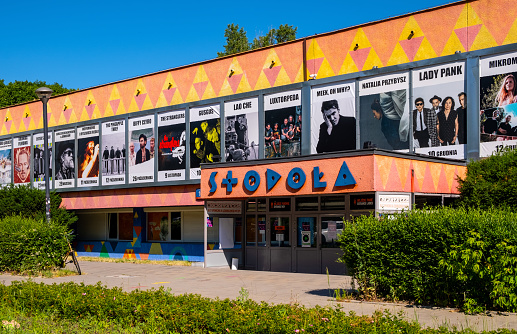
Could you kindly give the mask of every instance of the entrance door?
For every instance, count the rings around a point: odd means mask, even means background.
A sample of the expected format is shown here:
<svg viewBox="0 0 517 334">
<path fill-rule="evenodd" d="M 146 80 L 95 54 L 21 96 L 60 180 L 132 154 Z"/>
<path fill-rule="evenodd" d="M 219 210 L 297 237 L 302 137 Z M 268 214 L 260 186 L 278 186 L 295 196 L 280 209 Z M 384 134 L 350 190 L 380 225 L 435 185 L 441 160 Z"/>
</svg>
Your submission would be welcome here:
<svg viewBox="0 0 517 334">
<path fill-rule="evenodd" d="M 265 215 L 257 215 L 257 248 L 256 246 L 257 254 L 257 270 L 264 271 L 269 271 L 271 267 L 270 266 L 270 257 L 271 259 L 270 248 L 268 242 L 268 232 L 269 230 Z"/>
<path fill-rule="evenodd" d="M 295 268 L 296 272 L 309 273 L 321 273 L 321 254 L 318 239 L 318 221 L 316 216 L 306 216 L 300 217 L 296 217 L 296 246 L 295 250 L 296 254 L 295 258 L 296 266 Z"/>
<path fill-rule="evenodd" d="M 321 216 L 321 250 L 322 258 L 321 267 L 322 273 L 328 272 L 331 274 L 346 274 L 346 266 L 342 263 L 336 261 L 342 256 L 342 252 L 337 242 L 339 236 L 343 230 L 343 215 L 337 216 Z"/>
<path fill-rule="evenodd" d="M 269 216 L 270 240 L 270 255 L 271 271 L 284 272 L 291 272 L 292 270 L 291 266 L 292 246 L 290 226 L 290 216 Z"/>
</svg>

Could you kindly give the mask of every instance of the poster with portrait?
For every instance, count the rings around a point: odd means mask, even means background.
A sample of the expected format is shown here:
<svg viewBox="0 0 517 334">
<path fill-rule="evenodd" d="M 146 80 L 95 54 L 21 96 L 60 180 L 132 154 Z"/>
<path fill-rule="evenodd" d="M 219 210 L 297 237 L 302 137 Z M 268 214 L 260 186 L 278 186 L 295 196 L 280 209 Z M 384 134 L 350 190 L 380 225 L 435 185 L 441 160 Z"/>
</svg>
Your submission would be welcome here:
<svg viewBox="0 0 517 334">
<path fill-rule="evenodd" d="M 344 82 L 336 84 L 317 86 L 312 87 L 311 92 L 311 153 L 315 154 L 319 153 L 343 151 L 356 149 L 356 126 L 355 103 L 355 82 Z"/>
<path fill-rule="evenodd" d="M 75 187 L 76 170 L 75 165 L 75 141 L 76 133 L 75 129 L 68 129 L 55 132 L 55 142 L 56 148 L 54 153 L 55 157 L 55 189 L 66 188 L 70 188 Z"/>
<path fill-rule="evenodd" d="M 100 149 L 101 163 L 102 185 L 118 185 L 125 184 L 126 160 L 126 155 L 128 151 L 126 151 L 125 139 L 126 131 L 125 127 L 126 123 L 125 120 L 116 120 L 114 121 L 106 122 L 102 123 L 102 145 L 104 147 Z M 133 157 L 135 156 L 134 143 L 129 152 Z"/>
<path fill-rule="evenodd" d="M 428 67 L 413 71 L 413 101 L 411 101 L 411 116 L 414 152 L 432 156 L 459 159 L 464 159 L 465 146 L 467 134 L 465 80 L 465 62 L 456 62 L 438 66 Z"/>
<path fill-rule="evenodd" d="M 99 124 L 93 124 L 91 125 L 83 126 L 77 128 L 78 148 L 77 158 L 78 162 L 78 187 L 84 187 L 99 186 L 99 180 L 100 151 L 99 140 Z"/>
<path fill-rule="evenodd" d="M 158 114 L 158 181 L 168 181 L 185 180 L 186 152 L 186 133 L 185 110 L 179 110 Z"/>
<path fill-rule="evenodd" d="M 154 166 L 155 144 L 154 114 L 140 117 L 129 119 L 129 130 L 128 147 L 130 148 L 130 152 L 128 156 L 129 160 L 129 183 L 137 183 L 154 182 Z M 135 155 L 131 155 L 131 150 L 133 144 Z"/>
<path fill-rule="evenodd" d="M 479 59 L 480 61 L 480 157 L 486 157 L 506 147 L 517 148 L 517 52 L 513 52 Z"/>
<path fill-rule="evenodd" d="M 265 138 L 265 158 L 296 156 L 301 154 L 302 111 L 301 102 L 301 90 L 294 90 L 264 96 L 265 124 L 264 134 Z"/>
<path fill-rule="evenodd" d="M 241 161 L 258 159 L 259 149 L 258 106 L 258 97 L 254 98 L 225 102 L 225 147 L 226 161 Z"/>
<path fill-rule="evenodd" d="M 45 189 L 45 153 L 48 160 L 49 168 L 49 186 L 52 190 L 52 148 L 53 144 L 52 137 L 52 132 L 48 132 L 48 146 L 46 152 L 44 149 L 44 133 L 38 133 L 33 135 L 33 149 L 34 153 L 33 158 L 33 187 L 41 190 Z"/>
<path fill-rule="evenodd" d="M 14 175 L 13 179 L 15 185 L 23 185 L 30 184 L 31 180 L 31 153 L 32 139 L 30 135 L 18 137 L 14 137 L 13 149 L 13 153 Z"/>
<path fill-rule="evenodd" d="M 12 139 L 1 139 L 0 142 L 0 187 L 9 184 L 11 184 L 12 180 Z"/>
<path fill-rule="evenodd" d="M 190 179 L 200 179 L 201 176 L 200 163 L 210 163 L 220 161 L 221 150 L 220 135 L 221 128 L 220 119 L 220 104 L 209 105 L 211 106 L 195 107 L 190 109 L 190 169 Z"/>
<path fill-rule="evenodd" d="M 374 147 L 405 152 L 409 151 L 409 107 L 408 102 L 409 74 L 405 72 L 364 79 L 359 82 L 360 108 L 360 148 L 370 148 Z"/>
</svg>

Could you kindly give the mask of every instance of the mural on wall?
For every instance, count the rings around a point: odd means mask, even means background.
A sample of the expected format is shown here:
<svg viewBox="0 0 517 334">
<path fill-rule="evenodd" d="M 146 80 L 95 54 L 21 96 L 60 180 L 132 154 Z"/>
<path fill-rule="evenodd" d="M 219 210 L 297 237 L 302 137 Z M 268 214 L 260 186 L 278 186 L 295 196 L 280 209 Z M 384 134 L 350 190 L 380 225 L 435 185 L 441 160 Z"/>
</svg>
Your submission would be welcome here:
<svg viewBox="0 0 517 334">
<path fill-rule="evenodd" d="M 33 134 L 33 139 L 34 160 L 33 169 L 33 187 L 40 189 L 45 189 L 45 167 L 44 163 L 45 157 L 45 153 L 49 163 L 49 186 L 52 190 L 52 138 L 52 132 L 48 132 L 48 146 L 46 152 L 44 150 L 44 133 Z"/>
<path fill-rule="evenodd" d="M 99 165 L 100 157 L 99 134 L 99 128 L 98 124 L 94 124 L 77 128 L 78 146 L 78 186 L 80 187 L 99 186 Z"/>
<path fill-rule="evenodd" d="M 23 185 L 30 184 L 31 180 L 31 136 L 23 136 L 14 138 L 13 152 L 14 158 L 14 184 Z"/>
<path fill-rule="evenodd" d="M 209 106 L 190 108 L 190 179 L 201 179 L 200 163 L 210 163 L 220 161 L 221 149 L 220 134 L 221 132 L 220 107 L 219 103 Z"/>
<path fill-rule="evenodd" d="M 11 156 L 12 148 L 12 139 L 5 139 L 0 141 L 0 187 L 11 183 L 12 169 L 12 160 Z"/>
<path fill-rule="evenodd" d="M 407 152 L 409 148 L 409 109 L 408 104 L 409 74 L 406 72 L 402 72 L 383 76 L 367 78 L 359 81 L 360 109 L 360 135 L 362 148 L 370 148 L 375 147 L 385 149 L 402 151 Z"/>
<path fill-rule="evenodd" d="M 356 128 L 355 105 L 355 82 L 344 82 L 342 83 L 312 87 L 311 93 L 312 97 L 311 100 L 311 151 L 313 154 L 317 153 L 332 152 L 356 149 Z"/>
<path fill-rule="evenodd" d="M 264 96 L 265 130 L 264 128 L 265 144 L 265 158 L 296 156 L 301 154 L 302 119 L 301 96 L 301 90 L 294 90 Z"/>
<path fill-rule="evenodd" d="M 103 147 L 101 157 L 102 166 L 101 170 L 102 176 L 102 185 L 116 185 L 125 184 L 126 162 L 126 155 L 128 154 L 132 157 L 136 156 L 134 143 L 130 143 L 130 148 L 129 153 L 126 149 L 126 137 L 125 139 L 126 131 L 125 127 L 126 123 L 124 119 L 102 123 L 102 145 Z"/>
<path fill-rule="evenodd" d="M 76 133 L 75 129 L 68 129 L 66 130 L 56 131 L 55 136 L 56 148 L 54 166 L 55 164 L 55 188 L 59 189 L 62 188 L 70 188 L 75 187 L 75 179 L 76 175 L 75 162 L 75 137 Z"/>
<path fill-rule="evenodd" d="M 260 150 L 259 143 L 258 110 L 258 98 L 255 98 L 225 102 L 225 139 L 226 161 L 241 161 L 258 159 L 259 151 Z"/>
<path fill-rule="evenodd" d="M 412 109 L 413 143 L 416 153 L 425 154 L 432 156 L 446 157 L 460 159 L 464 159 L 465 146 L 467 135 L 467 117 L 465 86 L 465 66 L 464 62 L 459 62 L 413 70 L 413 94 Z"/>
<path fill-rule="evenodd" d="M 187 155 L 186 150 L 187 135 L 186 131 L 185 114 L 185 110 L 181 110 L 158 114 L 158 181 L 168 181 L 185 180 L 186 176 L 185 172 Z"/>
<path fill-rule="evenodd" d="M 129 152 L 128 156 L 129 164 L 129 183 L 137 183 L 154 182 L 154 161 L 156 150 L 154 122 L 155 115 L 150 115 L 129 119 L 129 135 L 128 142 Z"/>
<path fill-rule="evenodd" d="M 517 80 L 517 52 L 513 52 L 480 59 L 480 142 L 480 156 L 488 156 L 497 151 L 509 146 L 515 148 L 517 145 Z"/>
</svg>

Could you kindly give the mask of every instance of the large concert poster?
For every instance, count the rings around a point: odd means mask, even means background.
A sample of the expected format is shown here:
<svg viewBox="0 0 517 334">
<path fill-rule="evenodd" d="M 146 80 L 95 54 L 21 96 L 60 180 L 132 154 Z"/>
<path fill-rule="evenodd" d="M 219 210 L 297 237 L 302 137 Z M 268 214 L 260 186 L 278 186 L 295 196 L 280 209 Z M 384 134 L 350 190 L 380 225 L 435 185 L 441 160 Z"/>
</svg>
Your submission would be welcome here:
<svg viewBox="0 0 517 334">
<path fill-rule="evenodd" d="M 319 153 L 343 151 L 356 149 L 356 126 L 355 103 L 355 82 L 343 82 L 336 84 L 317 86 L 312 87 L 311 92 L 311 150 L 312 154 Z"/>
<path fill-rule="evenodd" d="M 174 111 L 158 114 L 158 181 L 168 181 L 185 180 L 186 150 L 186 143 L 187 139 L 186 134 L 185 110 Z"/>
<path fill-rule="evenodd" d="M 409 148 L 409 123 L 410 119 L 408 102 L 409 76 L 407 72 L 363 79 L 359 83 L 360 107 L 360 146 L 363 148 L 370 148 L 374 147 L 391 150 L 407 152 Z"/>
<path fill-rule="evenodd" d="M 70 188 L 75 187 L 76 170 L 75 165 L 75 137 L 76 133 L 75 129 L 68 129 L 55 132 L 55 141 L 56 145 L 55 156 L 55 188 Z"/>
<path fill-rule="evenodd" d="M 30 134 L 25 136 L 17 137 L 14 138 L 13 152 L 14 170 L 14 184 L 21 185 L 30 184 L 31 180 L 31 138 Z"/>
<path fill-rule="evenodd" d="M 517 142 L 517 52 L 482 58 L 480 60 L 480 142 L 480 157 L 486 157 L 506 147 L 517 148 Z"/>
<path fill-rule="evenodd" d="M 259 146 L 258 108 L 258 97 L 254 98 L 225 102 L 225 147 L 226 161 L 241 161 L 258 159 L 260 147 Z"/>
<path fill-rule="evenodd" d="M 155 151 L 154 114 L 141 117 L 129 119 L 129 142 L 130 152 L 133 145 L 135 153 L 134 157 L 129 153 L 129 183 L 137 183 L 154 182 L 154 159 Z"/>
<path fill-rule="evenodd" d="M 220 161 L 221 150 L 220 135 L 221 130 L 220 117 L 220 104 L 216 104 L 209 106 L 190 108 L 190 167 L 190 179 L 200 179 L 201 176 L 200 163 L 210 163 Z"/>
<path fill-rule="evenodd" d="M 99 164 L 100 158 L 99 135 L 99 124 L 94 124 L 77 128 L 78 146 L 78 187 L 84 187 L 99 186 Z"/>
<path fill-rule="evenodd" d="M 302 113 L 301 100 L 301 90 L 294 90 L 264 96 L 265 124 L 264 134 L 265 138 L 265 158 L 296 156 L 301 154 Z"/>
<path fill-rule="evenodd" d="M 465 66 L 464 61 L 437 66 L 424 68 L 413 71 L 413 101 L 411 101 L 411 118 L 413 129 L 413 143 L 416 153 L 424 154 L 432 156 L 464 159 L 465 146 L 467 134 L 465 81 Z"/>
<path fill-rule="evenodd" d="M 34 153 L 33 164 L 33 187 L 40 189 L 45 189 L 45 164 L 44 135 L 43 133 L 38 133 L 33 135 L 33 149 Z M 46 151 L 46 155 L 49 162 L 49 186 L 52 190 L 52 148 L 52 132 L 48 132 L 48 146 Z"/>
<path fill-rule="evenodd" d="M 11 184 L 12 180 L 11 181 L 12 171 L 12 155 L 11 157 L 12 149 L 12 139 L 2 139 L 0 142 L 0 186 L 5 186 L 3 185 Z"/>
<path fill-rule="evenodd" d="M 126 154 L 134 157 L 136 156 L 134 144 L 130 144 L 129 150 L 126 150 L 126 137 L 125 120 L 116 120 L 114 121 L 102 123 L 102 147 L 99 152 L 101 159 L 101 163 L 102 185 L 118 185 L 125 184 L 126 160 Z"/>
</svg>

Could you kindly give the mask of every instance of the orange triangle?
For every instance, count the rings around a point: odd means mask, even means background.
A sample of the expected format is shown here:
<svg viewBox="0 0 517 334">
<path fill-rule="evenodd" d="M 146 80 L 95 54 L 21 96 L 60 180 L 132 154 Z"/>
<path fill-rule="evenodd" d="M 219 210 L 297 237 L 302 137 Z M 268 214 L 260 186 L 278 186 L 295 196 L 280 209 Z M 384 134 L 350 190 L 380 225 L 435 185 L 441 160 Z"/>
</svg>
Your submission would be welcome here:
<svg viewBox="0 0 517 334">
<path fill-rule="evenodd" d="M 143 253 L 139 253 L 140 259 L 143 260 L 148 260 L 149 256 L 149 254 Z"/>
<path fill-rule="evenodd" d="M 450 191 L 449 185 L 447 181 L 445 169 L 443 165 L 442 164 L 437 187 L 437 192 L 442 193 L 449 193 Z"/>
<path fill-rule="evenodd" d="M 395 162 L 396 159 L 393 159 L 392 161 L 388 179 L 386 184 L 385 191 L 402 191 L 402 186 L 398 171 Z"/>
<path fill-rule="evenodd" d="M 223 59 L 219 59 L 216 61 L 204 65 L 204 69 L 210 83 L 215 92 L 219 92 L 221 89 L 226 78 L 226 76 L 220 74 L 224 73 L 225 69 L 229 68 L 233 60 L 231 57 Z M 202 97 L 202 95 L 199 96 Z"/>
<path fill-rule="evenodd" d="M 384 190 L 386 186 L 389 175 L 391 168 L 393 158 L 392 157 L 380 156 L 375 156 L 375 161 L 377 165 L 378 171 L 378 175 L 381 182 L 382 190 Z"/>
<path fill-rule="evenodd" d="M 432 176 L 431 170 L 429 164 L 430 166 L 430 163 L 426 163 L 426 167 L 422 186 L 421 192 L 430 193 L 435 193 L 436 191 Z"/>
<path fill-rule="evenodd" d="M 400 36 L 401 31 L 403 30 L 409 17 L 409 16 L 382 22 L 364 27 L 363 30 L 372 47 L 376 52 L 382 63 L 383 64 L 387 64 L 396 46 Z M 378 32 L 382 31 L 382 33 Z"/>
<path fill-rule="evenodd" d="M 176 83 L 182 99 L 183 101 L 189 92 L 197 72 L 197 66 L 190 66 L 185 68 L 180 69 L 173 72 L 173 76 Z"/>
<path fill-rule="evenodd" d="M 318 44 L 326 59 L 330 65 L 335 74 L 339 72 L 349 49 L 349 46 L 352 42 L 356 34 L 356 29 L 352 30 L 349 30 L 338 33 L 320 37 L 316 39 Z"/>
<path fill-rule="evenodd" d="M 303 42 L 299 41 L 301 42 L 284 45 L 279 47 L 275 47 L 274 50 L 279 58 L 280 62 L 283 66 L 287 74 L 290 79 L 291 83 L 294 83 L 299 70 L 302 64 L 303 56 L 301 51 Z"/>
<path fill-rule="evenodd" d="M 414 17 L 426 38 L 438 55 L 442 54 L 444 48 L 446 44 L 451 32 L 456 24 L 459 17 L 463 10 L 464 4 L 460 4 L 458 5 L 448 6 L 444 8 L 428 11 L 414 15 Z"/>
<path fill-rule="evenodd" d="M 242 69 L 245 74 L 248 81 L 251 87 L 255 87 L 257 83 L 259 77 L 262 72 L 263 65 L 266 60 L 268 56 L 269 52 L 268 50 L 259 50 L 261 51 L 256 51 L 237 56 L 237 60 Z"/>
<path fill-rule="evenodd" d="M 509 33 L 512 26 L 511 22 L 514 22 L 517 16 L 517 7 L 514 0 L 481 0 L 470 3 L 473 9 L 495 40 L 498 46 L 502 44 Z"/>
</svg>

